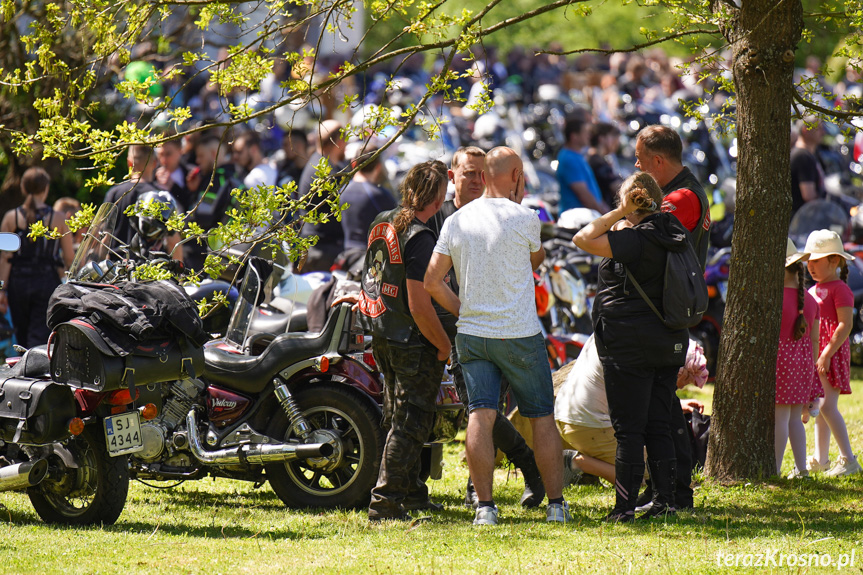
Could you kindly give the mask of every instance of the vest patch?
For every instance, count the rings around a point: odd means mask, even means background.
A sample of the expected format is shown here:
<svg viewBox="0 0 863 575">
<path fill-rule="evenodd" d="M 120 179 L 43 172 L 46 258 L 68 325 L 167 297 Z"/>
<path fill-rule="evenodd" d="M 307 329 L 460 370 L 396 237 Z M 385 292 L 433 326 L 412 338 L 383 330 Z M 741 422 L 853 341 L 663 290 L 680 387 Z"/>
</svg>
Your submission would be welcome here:
<svg viewBox="0 0 863 575">
<path fill-rule="evenodd" d="M 386 283 L 382 283 L 382 294 L 389 297 L 395 298 L 398 294 L 398 287 L 394 285 Z"/>
<path fill-rule="evenodd" d="M 369 299 L 368 295 L 363 291 L 360 295 L 360 299 L 358 303 L 359 311 L 363 314 L 369 317 L 376 318 L 382 315 L 386 311 L 386 307 L 379 296 L 376 300 Z"/>
<path fill-rule="evenodd" d="M 379 239 L 383 239 L 386 244 L 390 263 L 397 264 L 401 264 L 402 262 L 397 232 L 392 224 L 388 222 L 381 222 L 373 227 L 369 235 L 367 246 L 371 246 L 373 242 Z"/>
</svg>

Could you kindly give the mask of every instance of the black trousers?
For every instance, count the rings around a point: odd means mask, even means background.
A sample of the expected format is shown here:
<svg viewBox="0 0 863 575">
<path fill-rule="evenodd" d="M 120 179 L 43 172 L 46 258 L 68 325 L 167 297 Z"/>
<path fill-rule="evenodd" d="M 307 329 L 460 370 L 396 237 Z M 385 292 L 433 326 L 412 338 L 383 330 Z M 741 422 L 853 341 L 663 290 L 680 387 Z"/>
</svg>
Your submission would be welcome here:
<svg viewBox="0 0 863 575">
<path fill-rule="evenodd" d="M 649 459 L 675 459 L 675 450 L 671 431 L 672 413 L 672 401 L 676 401 L 675 389 L 679 366 L 649 367 L 624 366 L 608 361 L 602 362 L 611 421 L 617 441 L 616 459 L 627 464 L 640 464 L 644 462 L 644 450 L 646 446 Z"/>
<path fill-rule="evenodd" d="M 436 410 L 436 402 L 445 364 L 437 359 L 437 348 L 421 344 L 402 344 L 381 338 L 375 337 L 372 346 L 375 360 L 385 380 L 383 427 L 388 430 L 377 483 L 372 490 L 368 516 L 375 518 L 395 517 L 401 514 L 401 503 L 406 500 L 422 502 L 428 500 L 428 487 L 419 478 L 421 466 L 420 456 L 424 443 L 428 439 L 433 426 Z"/>
<path fill-rule="evenodd" d="M 28 270 L 16 270 L 14 265 L 10 271 L 10 275 L 7 287 L 7 292 L 9 308 L 17 343 L 25 348 L 29 348 L 47 343 L 51 332 L 46 323 L 47 319 L 48 302 L 54 290 L 61 283 L 55 268 L 46 268 L 40 271 Z"/>
</svg>

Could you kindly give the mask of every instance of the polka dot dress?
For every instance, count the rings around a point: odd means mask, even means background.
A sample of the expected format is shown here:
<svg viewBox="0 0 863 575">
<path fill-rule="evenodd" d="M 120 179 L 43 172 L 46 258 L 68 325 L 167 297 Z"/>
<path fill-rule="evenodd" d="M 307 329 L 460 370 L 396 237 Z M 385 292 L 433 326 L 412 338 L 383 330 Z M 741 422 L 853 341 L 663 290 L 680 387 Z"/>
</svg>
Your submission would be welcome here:
<svg viewBox="0 0 863 575">
<path fill-rule="evenodd" d="M 817 303 L 808 293 L 804 295 L 804 317 L 807 322 L 807 331 L 800 339 L 793 339 L 794 325 L 798 316 L 797 304 L 798 298 L 798 290 L 793 288 L 785 288 L 784 293 L 782 326 L 777 359 L 776 380 L 776 403 L 789 405 L 804 404 L 823 394 L 818 379 L 812 352 L 812 344 L 809 332 L 818 314 Z"/>
</svg>

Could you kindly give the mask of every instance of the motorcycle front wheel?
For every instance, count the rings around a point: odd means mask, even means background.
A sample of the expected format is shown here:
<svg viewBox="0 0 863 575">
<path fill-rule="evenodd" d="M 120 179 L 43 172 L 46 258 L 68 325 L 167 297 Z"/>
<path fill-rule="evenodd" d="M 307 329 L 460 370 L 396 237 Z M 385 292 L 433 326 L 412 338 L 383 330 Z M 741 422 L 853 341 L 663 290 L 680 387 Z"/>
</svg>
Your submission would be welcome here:
<svg viewBox="0 0 863 575">
<path fill-rule="evenodd" d="M 311 460 L 296 460 L 266 465 L 266 474 L 273 490 L 288 507 L 295 508 L 325 507 L 330 508 L 359 508 L 369 504 L 371 490 L 377 481 L 384 441 L 380 411 L 357 392 L 343 384 L 314 383 L 294 394 L 294 398 L 313 431 L 314 440 L 325 439 L 326 432 L 338 436 L 341 447 L 331 458 L 319 458 Z M 294 442 L 298 439 L 290 428 L 284 411 L 280 410 L 269 428 L 268 435 L 275 438 L 282 438 L 287 442 Z M 315 432 L 323 432 L 316 437 Z"/>
<path fill-rule="evenodd" d="M 36 512 L 42 520 L 48 523 L 77 525 L 113 524 L 121 514 L 128 494 L 129 481 L 127 457 L 123 456 L 114 458 L 109 456 L 102 431 L 98 426 L 86 426 L 82 434 L 66 441 L 64 448 L 69 452 L 77 467 L 67 466 L 61 457 L 55 453 L 49 458 L 49 475 L 38 485 L 28 489 L 29 498 Z"/>
</svg>

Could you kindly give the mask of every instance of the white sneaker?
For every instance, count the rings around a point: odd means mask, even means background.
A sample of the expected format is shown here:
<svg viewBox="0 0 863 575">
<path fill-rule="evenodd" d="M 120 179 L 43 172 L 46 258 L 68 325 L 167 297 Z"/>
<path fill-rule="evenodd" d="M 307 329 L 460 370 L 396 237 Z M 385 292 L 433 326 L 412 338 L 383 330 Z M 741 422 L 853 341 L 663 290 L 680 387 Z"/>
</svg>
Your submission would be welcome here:
<svg viewBox="0 0 863 575">
<path fill-rule="evenodd" d="M 786 478 L 790 480 L 799 479 L 812 479 L 810 475 L 808 470 L 801 471 L 795 466 L 791 472 Z"/>
<path fill-rule="evenodd" d="M 497 525 L 498 521 L 498 508 L 495 506 L 483 506 L 477 508 L 474 521 L 473 522 L 474 525 Z"/>
<path fill-rule="evenodd" d="M 809 472 L 822 472 L 827 471 L 831 469 L 830 464 L 830 459 L 825 464 L 821 464 L 814 455 L 807 458 L 807 468 Z"/>
<path fill-rule="evenodd" d="M 570 513 L 570 509 L 568 504 L 565 500 L 562 504 L 558 503 L 549 504 L 547 507 L 547 522 L 568 523 L 573 521 Z"/>
<path fill-rule="evenodd" d="M 853 456 L 849 459 L 841 455 L 834 466 L 829 471 L 825 473 L 825 477 L 840 477 L 854 474 L 863 471 L 863 469 L 857 460 L 857 456 Z"/>
</svg>

